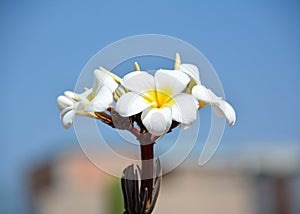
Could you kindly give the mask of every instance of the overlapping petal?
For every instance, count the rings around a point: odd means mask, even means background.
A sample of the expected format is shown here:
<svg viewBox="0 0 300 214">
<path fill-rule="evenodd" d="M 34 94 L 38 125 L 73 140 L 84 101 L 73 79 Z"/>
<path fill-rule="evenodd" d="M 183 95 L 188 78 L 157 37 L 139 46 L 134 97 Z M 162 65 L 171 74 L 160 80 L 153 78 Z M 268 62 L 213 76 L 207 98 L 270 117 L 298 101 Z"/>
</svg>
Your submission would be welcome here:
<svg viewBox="0 0 300 214">
<path fill-rule="evenodd" d="M 186 87 L 190 80 L 188 76 L 185 74 L 179 71 L 175 70 L 167 70 L 159 69 L 155 74 L 155 87 L 157 91 L 165 91 L 172 96 L 176 95 L 182 92 Z"/>
<path fill-rule="evenodd" d="M 236 115 L 235 111 L 231 105 L 227 102 L 223 100 L 220 100 L 213 105 L 213 109 L 216 115 L 220 117 L 228 119 L 227 120 L 229 125 L 231 126 L 235 124 L 236 119 Z"/>
<path fill-rule="evenodd" d="M 73 101 L 67 97 L 66 96 L 62 96 L 62 95 L 57 98 L 57 103 L 60 111 L 61 111 L 66 108 L 73 105 Z"/>
<path fill-rule="evenodd" d="M 75 112 L 76 106 L 77 106 L 75 101 L 66 96 L 62 96 L 62 95 L 57 98 L 57 104 L 59 108 L 60 112 L 60 119 L 61 117 L 63 127 L 66 129 L 70 128 L 73 122 L 73 117 L 75 116 Z"/>
<path fill-rule="evenodd" d="M 197 117 L 197 113 L 198 107 L 196 104 L 194 97 L 191 95 L 182 93 L 175 96 L 173 99 L 176 105 L 172 106 L 172 119 L 183 124 L 188 125 L 192 124 L 196 119 Z"/>
<path fill-rule="evenodd" d="M 113 101 L 113 97 L 112 93 L 115 91 L 118 86 L 116 82 L 108 73 L 98 69 L 97 68 L 94 72 L 94 81 L 93 88 L 88 90 L 81 94 L 80 95 L 80 99 L 83 107 L 85 111 L 90 112 L 102 112 L 106 110 Z"/>
<path fill-rule="evenodd" d="M 143 111 L 141 118 L 144 125 L 150 133 L 156 136 L 160 136 L 166 133 L 170 129 L 172 122 L 172 112 L 170 107 L 167 107 L 163 108 L 150 108 L 145 111 Z"/>
<path fill-rule="evenodd" d="M 152 103 L 148 103 L 144 98 L 137 94 L 133 92 L 129 92 L 121 96 L 116 105 L 116 110 L 121 116 L 126 117 L 131 116 L 137 114 L 141 112 L 150 106 L 154 104 Z"/>
<path fill-rule="evenodd" d="M 146 72 L 142 71 L 138 71 L 140 72 L 132 72 L 124 76 L 124 77 L 121 82 L 123 86 L 131 91 L 138 93 L 144 92 L 155 87 L 154 78 L 154 77 Z"/>
<path fill-rule="evenodd" d="M 96 92 L 104 85 L 110 89 L 112 93 L 114 91 L 115 91 L 118 86 L 118 85 L 112 77 L 107 73 L 101 70 L 97 69 L 94 72 L 94 76 L 93 91 Z"/>
<path fill-rule="evenodd" d="M 65 129 L 69 129 L 71 126 L 73 122 L 73 117 L 74 119 L 75 113 L 76 113 L 74 109 L 70 109 L 63 114 L 61 120 L 62 118 L 62 124 Z"/>
<path fill-rule="evenodd" d="M 110 88 L 106 87 L 107 86 L 102 86 L 94 98 L 87 106 L 85 109 L 85 111 L 92 112 L 102 112 L 106 110 L 113 101 L 113 96 Z"/>
<path fill-rule="evenodd" d="M 182 64 L 180 65 L 178 70 L 186 74 L 192 78 L 196 83 L 196 84 L 200 84 L 201 80 L 200 81 L 200 76 L 198 68 L 195 65 L 191 64 Z"/>
<path fill-rule="evenodd" d="M 222 99 L 222 97 L 219 97 L 213 93 L 210 89 L 208 89 L 202 85 L 197 85 L 193 87 L 192 92 L 192 93 L 196 99 L 205 103 L 212 105 L 214 113 L 218 116 L 224 118 L 228 120 L 229 125 L 234 125 L 236 118 L 236 116 L 235 111 L 231 105 Z"/>
<path fill-rule="evenodd" d="M 193 87 L 192 92 L 193 96 L 198 100 L 202 101 L 206 103 L 213 103 L 217 101 L 222 99 L 222 98 L 215 95 L 211 90 L 206 88 L 205 86 L 201 85 L 197 85 Z"/>
<path fill-rule="evenodd" d="M 78 94 L 73 92 L 74 91 L 65 91 L 64 94 L 66 97 L 72 100 L 74 100 L 79 99 L 79 95 Z"/>
</svg>

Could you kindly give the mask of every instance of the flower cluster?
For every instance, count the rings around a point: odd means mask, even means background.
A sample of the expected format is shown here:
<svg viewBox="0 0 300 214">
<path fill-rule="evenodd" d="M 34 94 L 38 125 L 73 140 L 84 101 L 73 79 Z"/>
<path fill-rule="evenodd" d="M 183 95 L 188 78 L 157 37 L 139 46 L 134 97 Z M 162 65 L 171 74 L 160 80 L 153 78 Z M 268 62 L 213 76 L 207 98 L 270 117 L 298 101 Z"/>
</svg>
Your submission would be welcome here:
<svg viewBox="0 0 300 214">
<path fill-rule="evenodd" d="M 202 85 L 198 68 L 194 65 L 190 64 L 181 64 L 179 55 L 177 53 L 175 61 L 174 70 L 159 69 L 152 75 L 145 71 L 141 71 L 137 63 L 135 65 L 135 70 L 121 78 L 103 68 L 96 69 L 94 72 L 94 82 L 93 87 L 80 94 L 68 91 L 65 92 L 63 96 L 59 96 L 57 100 L 63 127 L 68 128 L 72 125 L 75 114 L 99 119 L 103 121 L 111 119 L 109 115 L 104 112 L 113 109 L 123 118 L 132 117 L 138 115 L 142 124 L 151 135 L 156 136 L 161 136 L 168 132 L 174 122 L 185 128 L 190 126 L 197 118 L 197 111 L 205 106 L 211 105 L 215 114 L 228 120 L 229 125 L 235 124 L 236 116 L 233 107 L 221 97 L 219 97 L 211 90 Z M 112 105 L 115 101 L 115 107 Z"/>
</svg>

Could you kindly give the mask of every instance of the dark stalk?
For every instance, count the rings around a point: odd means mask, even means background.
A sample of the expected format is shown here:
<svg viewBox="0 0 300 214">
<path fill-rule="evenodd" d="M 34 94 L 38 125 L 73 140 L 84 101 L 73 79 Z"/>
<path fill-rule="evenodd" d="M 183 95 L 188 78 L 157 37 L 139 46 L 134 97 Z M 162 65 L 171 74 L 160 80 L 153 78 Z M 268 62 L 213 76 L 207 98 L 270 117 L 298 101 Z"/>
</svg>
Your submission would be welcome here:
<svg viewBox="0 0 300 214">
<path fill-rule="evenodd" d="M 144 144 L 144 143 L 140 145 L 141 159 L 141 166 L 142 164 L 141 171 L 141 188 L 142 192 L 144 192 L 146 188 L 148 191 L 148 200 L 147 205 L 150 205 L 152 200 L 153 184 L 153 178 L 154 174 L 153 171 L 154 151 L 154 144 L 155 143 L 151 142 L 147 144 Z"/>
</svg>

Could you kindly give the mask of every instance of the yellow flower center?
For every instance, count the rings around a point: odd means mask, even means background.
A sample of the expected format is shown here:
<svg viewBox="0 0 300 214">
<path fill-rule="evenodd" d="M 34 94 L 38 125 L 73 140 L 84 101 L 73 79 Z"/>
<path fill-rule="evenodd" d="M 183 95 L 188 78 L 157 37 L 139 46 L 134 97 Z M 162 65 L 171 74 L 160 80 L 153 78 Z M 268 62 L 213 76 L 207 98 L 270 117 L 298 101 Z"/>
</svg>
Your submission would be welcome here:
<svg viewBox="0 0 300 214">
<path fill-rule="evenodd" d="M 144 94 L 143 92 L 142 96 L 146 101 L 148 104 L 153 103 L 155 104 L 151 107 L 154 108 L 163 108 L 167 106 L 173 106 L 175 103 L 171 95 L 172 95 L 173 89 L 170 88 L 166 86 L 161 90 L 153 89 L 147 90 Z"/>
</svg>

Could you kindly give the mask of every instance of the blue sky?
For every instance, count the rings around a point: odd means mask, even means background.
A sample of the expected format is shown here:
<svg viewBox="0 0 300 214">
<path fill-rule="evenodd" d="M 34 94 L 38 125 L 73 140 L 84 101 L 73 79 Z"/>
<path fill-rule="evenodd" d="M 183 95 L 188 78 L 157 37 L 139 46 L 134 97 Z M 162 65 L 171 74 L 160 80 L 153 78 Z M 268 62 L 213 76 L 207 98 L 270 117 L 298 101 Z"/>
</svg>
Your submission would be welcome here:
<svg viewBox="0 0 300 214">
<path fill-rule="evenodd" d="M 0 85 L 2 101 L 0 116 L 1 139 L 0 150 L 1 169 L 4 174 L 2 184 L 15 184 L 18 180 L 10 178 L 23 170 L 23 164 L 49 153 L 63 146 L 76 146 L 74 130 L 65 131 L 61 126 L 56 105 L 56 97 L 66 89 L 73 89 L 81 69 L 90 58 L 103 47 L 117 40 L 138 34 L 152 33 L 168 35 L 182 39 L 196 47 L 210 60 L 222 81 L 226 96 L 237 110 L 238 120 L 234 128 L 227 128 L 223 140 L 239 146 L 245 142 L 250 142 L 255 146 L 261 146 L 265 141 L 284 145 L 287 141 L 299 143 L 300 136 L 299 127 L 300 116 L 299 112 L 300 70 L 300 3 L 296 1 L 268 1 L 240 1 L 236 0 L 220 1 L 148 1 L 144 3 L 140 1 L 60 1 L 7 1 L 0 2 L 0 52 L 1 74 Z M 15 191 L 19 191 L 20 186 L 14 185 Z"/>
</svg>

